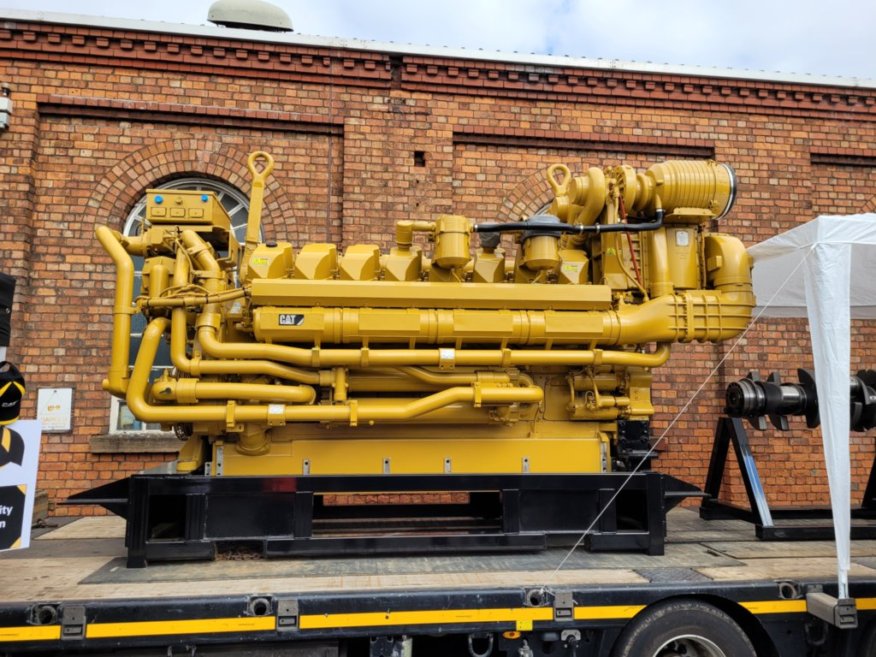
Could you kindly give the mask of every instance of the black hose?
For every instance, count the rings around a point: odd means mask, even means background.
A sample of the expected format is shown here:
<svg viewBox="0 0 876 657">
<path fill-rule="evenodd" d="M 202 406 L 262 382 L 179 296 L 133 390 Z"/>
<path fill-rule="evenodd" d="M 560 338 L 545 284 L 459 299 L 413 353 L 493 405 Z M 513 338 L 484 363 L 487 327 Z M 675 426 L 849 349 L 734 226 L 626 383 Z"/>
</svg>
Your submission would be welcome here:
<svg viewBox="0 0 876 657">
<path fill-rule="evenodd" d="M 663 226 L 664 210 L 656 210 L 653 221 L 639 224 L 622 223 L 612 224 L 572 225 L 563 223 L 534 225 L 528 222 L 514 222 L 490 224 L 475 224 L 472 232 L 483 233 L 529 231 L 565 233 L 579 235 L 589 233 L 599 234 L 613 232 L 636 232 L 653 231 Z"/>
</svg>

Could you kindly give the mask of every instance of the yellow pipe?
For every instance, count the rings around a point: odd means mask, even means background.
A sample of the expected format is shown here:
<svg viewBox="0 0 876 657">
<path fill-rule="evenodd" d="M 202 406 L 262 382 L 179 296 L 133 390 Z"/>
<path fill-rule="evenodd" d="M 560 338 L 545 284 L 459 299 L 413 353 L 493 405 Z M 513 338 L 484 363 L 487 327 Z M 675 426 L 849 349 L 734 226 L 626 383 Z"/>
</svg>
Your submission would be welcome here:
<svg viewBox="0 0 876 657">
<path fill-rule="evenodd" d="M 633 352 L 586 350 L 531 350 L 409 349 L 310 349 L 263 343 L 225 343 L 218 339 L 221 320 L 216 304 L 208 304 L 198 317 L 198 340 L 206 353 L 215 359 L 272 360 L 312 368 L 349 367 L 359 368 L 370 367 L 428 366 L 463 367 L 507 367 L 537 365 L 580 366 L 596 364 L 656 367 L 665 363 L 669 355 L 668 346 L 662 347 L 652 354 Z M 220 267 L 201 238 L 192 230 L 184 230 L 180 237 L 200 268 L 207 273 L 203 284 L 209 293 L 218 292 Z"/>
<path fill-rule="evenodd" d="M 649 272 L 648 277 L 650 281 L 649 292 L 652 298 L 673 294 L 673 285 L 669 275 L 668 248 L 665 228 L 660 228 L 648 234 L 648 262 Z"/>
<path fill-rule="evenodd" d="M 156 318 L 151 321 L 143 333 L 141 344 L 131 376 L 126 397 L 127 404 L 134 416 L 145 422 L 168 423 L 189 422 L 223 422 L 227 425 L 255 423 L 270 425 L 291 422 L 344 422 L 354 425 L 379 421 L 407 421 L 455 403 L 470 403 L 476 405 L 504 405 L 518 403 L 540 403 L 543 399 L 543 389 L 536 387 L 505 387 L 481 386 L 449 388 L 404 404 L 387 407 L 378 400 L 355 400 L 343 405 L 288 406 L 284 405 L 238 405 L 233 402 L 223 405 L 188 405 L 156 406 L 146 401 L 146 393 L 149 388 L 149 376 L 161 338 L 167 329 L 170 321 L 165 318 Z"/>
<path fill-rule="evenodd" d="M 448 380 L 440 379 L 440 374 L 436 373 L 436 378 L 427 380 L 409 377 L 401 372 L 402 368 L 371 368 L 366 370 L 353 370 L 348 374 L 347 381 L 348 391 L 366 392 L 414 392 L 431 391 L 435 389 L 457 385 L 470 385 L 474 383 L 528 385 L 532 383 L 528 376 L 520 375 L 513 378 L 490 372 L 486 373 L 474 372 L 467 374 L 449 373 Z M 484 378 L 481 374 L 494 375 L 496 376 Z"/>
<path fill-rule="evenodd" d="M 482 371 L 475 371 L 467 373 L 435 372 L 416 367 L 385 368 L 375 368 L 350 372 L 347 377 L 347 391 L 368 392 L 419 392 L 457 385 L 470 385 L 475 383 L 488 384 L 512 384 L 521 386 L 535 385 L 530 377 L 519 372 L 513 377 L 502 372 Z"/>
<path fill-rule="evenodd" d="M 705 290 L 696 290 L 677 295 L 666 295 L 635 306 L 627 306 L 622 311 L 612 314 L 612 326 L 606 333 L 606 339 L 597 341 L 612 344 L 641 344 L 654 340 L 661 342 L 717 341 L 731 338 L 743 331 L 749 323 L 754 305 L 754 296 L 750 289 L 738 292 L 728 292 Z"/>
<path fill-rule="evenodd" d="M 132 255 L 145 256 L 149 255 L 150 248 L 156 246 L 146 239 L 147 235 L 143 234 L 141 235 L 132 236 L 120 235 L 119 237 L 119 241 L 127 252 Z"/>
<path fill-rule="evenodd" d="M 416 367 L 399 367 L 398 371 L 407 376 L 430 385 L 441 386 L 462 385 L 476 383 L 511 383 L 511 378 L 507 373 L 493 372 L 449 373 L 434 372 Z"/>
<path fill-rule="evenodd" d="M 217 327 L 201 324 L 198 334 L 199 341 L 207 354 L 216 359 L 264 359 L 281 361 L 304 367 L 351 367 L 355 368 L 421 366 L 473 367 L 561 366 L 582 366 L 595 364 L 655 367 L 665 364 L 669 354 L 669 345 L 662 345 L 652 354 L 611 350 L 582 350 L 420 349 L 309 349 L 270 344 L 252 343 L 223 343 L 216 338 Z"/>
<path fill-rule="evenodd" d="M 727 340 L 746 328 L 752 303 L 750 289 L 726 287 L 718 290 L 693 290 L 675 295 L 664 295 L 639 304 L 623 304 L 618 311 L 560 312 L 534 310 L 496 311 L 423 309 L 411 308 L 401 313 L 403 322 L 394 330 L 390 328 L 400 312 L 392 309 L 335 307 L 273 307 L 256 309 L 253 315 L 253 330 L 259 344 L 284 343 L 369 345 L 374 348 L 386 343 L 413 342 L 415 346 L 434 345 L 466 345 L 504 342 L 515 347 L 551 344 L 554 348 L 591 342 L 600 345 L 619 345 L 694 339 Z M 279 318 L 290 313 L 304 318 L 303 324 L 291 326 L 281 324 Z M 374 326 L 387 326 L 385 334 L 374 335 Z M 200 325 L 212 324 L 207 317 Z"/>
<path fill-rule="evenodd" d="M 188 258 L 185 254 L 178 251 L 176 258 L 172 282 L 175 288 L 180 288 L 190 283 L 190 262 Z"/>
<path fill-rule="evenodd" d="M 316 397 L 314 389 L 308 386 L 297 386 L 220 382 L 203 382 L 197 379 L 176 379 L 159 380 L 152 384 L 152 396 L 159 401 L 178 401 L 182 403 L 195 403 L 204 399 L 227 399 L 261 401 L 285 403 L 312 404 Z"/>
<path fill-rule="evenodd" d="M 111 361 L 107 377 L 103 382 L 103 388 L 112 394 L 120 396 L 125 394 L 129 382 L 128 371 L 131 325 L 131 317 L 134 312 L 132 304 L 134 267 L 132 259 L 120 242 L 120 234 L 103 225 L 96 228 L 96 236 L 113 261 L 116 268 L 116 285 L 114 298 Z"/>
<path fill-rule="evenodd" d="M 181 241 L 187 252 L 196 262 L 201 269 L 206 273 L 204 286 L 208 293 L 208 296 L 220 292 L 220 283 L 221 269 L 215 257 L 213 257 L 207 244 L 195 231 L 189 230 L 183 230 L 180 236 Z M 210 303 L 209 306 L 215 306 L 215 303 Z M 214 312 L 217 308 L 211 308 Z"/>
<path fill-rule="evenodd" d="M 143 301 L 141 305 L 145 308 L 185 308 L 205 305 L 209 303 L 222 303 L 244 297 L 248 290 L 242 288 L 227 291 L 213 295 L 191 295 L 175 296 L 153 299 L 147 299 Z"/>
<path fill-rule="evenodd" d="M 407 393 L 433 391 L 436 386 L 421 382 L 402 375 L 393 369 L 371 369 L 363 371 L 352 372 L 347 376 L 348 392 L 409 392 Z"/>
<path fill-rule="evenodd" d="M 190 358 L 186 355 L 186 321 L 184 309 L 174 309 L 172 317 L 171 344 L 171 358 L 175 367 L 184 372 L 196 376 L 219 375 L 263 375 L 310 385 L 324 385 L 329 381 L 330 374 L 324 375 L 317 371 L 301 369 L 266 360 L 205 360 L 197 356 Z"/>
<path fill-rule="evenodd" d="M 339 403 L 346 402 L 348 398 L 348 372 L 346 368 L 340 367 L 334 369 L 334 381 L 333 385 L 334 389 L 334 402 Z"/>
<path fill-rule="evenodd" d="M 266 360 L 232 361 L 203 360 L 199 357 L 189 358 L 186 353 L 187 333 L 187 314 L 185 308 L 175 308 L 172 312 L 171 341 L 171 361 L 176 368 L 183 372 L 194 376 L 213 375 L 263 375 L 313 385 L 325 384 L 325 378 L 318 372 L 290 367 Z M 172 285 L 180 287 L 189 283 L 190 269 L 189 259 L 181 252 L 177 256 Z"/>
</svg>

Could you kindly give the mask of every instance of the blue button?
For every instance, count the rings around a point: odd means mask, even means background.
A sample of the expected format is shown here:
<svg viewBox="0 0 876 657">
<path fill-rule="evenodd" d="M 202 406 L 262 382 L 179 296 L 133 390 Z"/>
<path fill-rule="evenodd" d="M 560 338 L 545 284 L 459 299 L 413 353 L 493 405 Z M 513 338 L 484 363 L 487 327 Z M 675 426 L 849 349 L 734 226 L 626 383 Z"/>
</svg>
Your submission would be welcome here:
<svg viewBox="0 0 876 657">
<path fill-rule="evenodd" d="M 201 199 L 202 202 L 207 202 L 209 197 L 208 196 L 207 194 L 202 194 Z"/>
<path fill-rule="evenodd" d="M 156 204 L 161 204 L 163 201 L 163 197 L 160 195 L 156 195 L 154 200 Z"/>
</svg>

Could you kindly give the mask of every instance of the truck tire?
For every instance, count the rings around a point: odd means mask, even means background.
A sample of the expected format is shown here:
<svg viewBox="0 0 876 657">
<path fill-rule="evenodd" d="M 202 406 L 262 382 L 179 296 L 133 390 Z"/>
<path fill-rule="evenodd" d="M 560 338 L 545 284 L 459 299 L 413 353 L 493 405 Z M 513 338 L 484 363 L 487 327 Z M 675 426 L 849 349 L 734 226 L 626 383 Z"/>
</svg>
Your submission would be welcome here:
<svg viewBox="0 0 876 657">
<path fill-rule="evenodd" d="M 697 600 L 679 600 L 660 603 L 640 614 L 627 626 L 614 647 L 611 657 L 756 657 L 756 653 L 747 635 L 732 618 L 717 608 Z"/>
</svg>

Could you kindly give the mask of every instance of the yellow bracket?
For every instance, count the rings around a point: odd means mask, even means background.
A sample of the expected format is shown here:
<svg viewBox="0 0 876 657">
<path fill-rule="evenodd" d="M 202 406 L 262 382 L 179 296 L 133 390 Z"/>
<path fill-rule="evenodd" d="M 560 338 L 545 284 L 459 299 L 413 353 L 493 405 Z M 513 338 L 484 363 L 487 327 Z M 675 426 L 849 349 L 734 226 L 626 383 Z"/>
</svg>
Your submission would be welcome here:
<svg viewBox="0 0 876 657">
<path fill-rule="evenodd" d="M 240 262 L 239 275 L 240 280 L 245 280 L 249 259 L 259 242 L 261 219 L 264 197 L 265 184 L 268 177 L 274 169 L 275 163 L 271 155 L 263 151 L 255 151 L 249 155 L 247 162 L 248 169 L 252 177 L 252 185 L 248 216 L 244 251 Z M 261 162 L 261 169 L 258 167 Z"/>
</svg>

